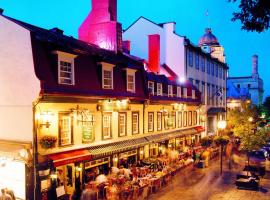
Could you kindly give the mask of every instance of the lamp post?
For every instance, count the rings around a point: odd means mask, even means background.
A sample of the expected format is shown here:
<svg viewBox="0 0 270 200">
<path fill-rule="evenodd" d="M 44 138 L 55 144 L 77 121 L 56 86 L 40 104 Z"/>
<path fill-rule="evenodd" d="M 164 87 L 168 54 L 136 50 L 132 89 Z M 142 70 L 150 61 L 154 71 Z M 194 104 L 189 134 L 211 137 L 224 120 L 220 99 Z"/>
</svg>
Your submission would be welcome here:
<svg viewBox="0 0 270 200">
<path fill-rule="evenodd" d="M 253 117 L 249 117 L 248 120 L 248 152 L 247 156 L 248 160 L 248 168 L 249 166 L 249 156 L 250 146 L 249 148 L 250 144 L 250 137 L 251 133 L 250 129 L 250 125 L 253 121 Z"/>
<path fill-rule="evenodd" d="M 222 134 L 220 134 L 218 136 L 219 138 L 219 142 L 218 142 L 220 146 L 220 173 L 221 175 L 223 170 L 222 166 L 223 168 L 222 164 L 223 166 L 223 161 L 222 156 L 223 158 L 222 154 L 223 156 L 223 147 L 224 143 L 223 145 L 224 142 L 222 138 Z M 225 120 L 222 120 L 218 121 L 217 127 L 218 127 L 218 133 L 222 133 L 219 130 L 221 130 L 221 131 L 225 129 L 227 124 L 226 125 L 226 121 Z"/>
</svg>

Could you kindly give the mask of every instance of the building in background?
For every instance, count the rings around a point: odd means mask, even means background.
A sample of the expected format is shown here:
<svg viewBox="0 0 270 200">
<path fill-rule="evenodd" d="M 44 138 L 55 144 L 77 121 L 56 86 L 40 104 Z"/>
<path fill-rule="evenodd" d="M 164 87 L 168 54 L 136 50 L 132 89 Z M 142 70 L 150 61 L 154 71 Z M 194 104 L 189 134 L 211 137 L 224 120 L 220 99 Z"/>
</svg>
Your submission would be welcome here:
<svg viewBox="0 0 270 200">
<path fill-rule="evenodd" d="M 236 87 L 237 91 L 241 93 L 241 91 L 248 91 L 252 104 L 254 104 L 258 106 L 262 105 L 263 101 L 264 88 L 263 84 L 263 80 L 259 77 L 258 68 L 259 67 L 258 62 L 258 57 L 257 55 L 253 55 L 252 58 L 252 74 L 251 76 L 233 77 L 229 77 L 228 80 L 233 84 L 229 84 L 228 87 Z M 228 88 L 229 90 L 233 90 L 233 88 Z"/>
<path fill-rule="evenodd" d="M 159 38 L 157 40 L 160 46 L 160 62 L 162 67 L 156 73 L 161 74 L 178 79 L 179 82 L 188 82 L 195 85 L 200 90 L 202 99 L 202 105 L 200 109 L 201 118 L 200 119 L 199 124 L 207 128 L 205 133 L 215 133 L 217 129 L 217 121 L 221 119 L 225 119 L 226 97 L 226 83 L 228 67 L 225 62 L 224 49 L 219 43 L 216 37 L 212 33 L 211 29 L 206 29 L 206 32 L 199 41 L 199 46 L 193 44 L 186 37 L 178 35 L 175 31 L 175 23 L 171 22 L 159 24 L 153 22 L 143 17 L 141 17 L 126 29 L 123 34 L 123 39 L 129 43 L 130 49 L 130 53 L 144 59 L 151 64 L 151 60 L 147 57 L 151 52 L 148 45 L 153 37 Z"/>
</svg>

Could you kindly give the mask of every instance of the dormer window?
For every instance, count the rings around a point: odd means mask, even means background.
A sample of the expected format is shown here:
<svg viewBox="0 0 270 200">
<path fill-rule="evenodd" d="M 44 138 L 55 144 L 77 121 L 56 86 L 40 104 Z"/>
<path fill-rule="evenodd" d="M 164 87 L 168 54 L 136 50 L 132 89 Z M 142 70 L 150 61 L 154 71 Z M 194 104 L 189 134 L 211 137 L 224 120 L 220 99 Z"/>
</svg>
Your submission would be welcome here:
<svg viewBox="0 0 270 200">
<path fill-rule="evenodd" d="M 115 66 L 111 64 L 102 62 L 101 64 L 102 66 L 102 88 L 105 89 L 113 89 L 113 69 Z"/>
<path fill-rule="evenodd" d="M 157 96 L 162 96 L 163 95 L 162 88 L 162 84 L 161 83 L 157 83 Z"/>
<path fill-rule="evenodd" d="M 136 75 L 135 77 L 136 70 L 127 68 L 125 69 L 126 71 L 127 91 L 130 92 L 135 93 L 135 79 Z"/>
<path fill-rule="evenodd" d="M 172 85 L 168 85 L 168 97 L 173 97 L 173 86 Z"/>
<path fill-rule="evenodd" d="M 150 81 L 148 81 L 148 88 L 149 94 L 154 95 L 154 82 Z"/>
<path fill-rule="evenodd" d="M 69 85 L 73 85 L 75 84 L 74 65 L 74 59 L 78 56 L 76 55 L 64 52 L 58 51 L 56 51 L 52 53 L 54 53 L 58 55 L 58 84 Z"/>
<path fill-rule="evenodd" d="M 181 87 L 179 85 L 177 88 L 177 97 L 180 98 L 181 98 L 182 94 L 181 96 Z"/>
</svg>

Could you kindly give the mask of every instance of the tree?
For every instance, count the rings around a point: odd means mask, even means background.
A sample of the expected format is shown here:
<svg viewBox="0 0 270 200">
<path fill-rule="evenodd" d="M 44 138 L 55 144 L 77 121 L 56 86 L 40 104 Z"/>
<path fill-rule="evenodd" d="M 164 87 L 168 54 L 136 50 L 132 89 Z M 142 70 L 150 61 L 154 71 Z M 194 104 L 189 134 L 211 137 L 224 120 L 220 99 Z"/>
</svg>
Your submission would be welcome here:
<svg viewBox="0 0 270 200">
<path fill-rule="evenodd" d="M 270 117 L 270 96 L 267 96 L 263 104 L 263 108 L 262 108 L 264 113 L 265 113 L 266 120 L 267 119 L 269 119 Z"/>
<path fill-rule="evenodd" d="M 270 25 L 269 23 L 270 19 L 270 1 L 268 0 L 228 0 L 231 2 L 239 2 L 239 12 L 234 12 L 233 15 L 232 21 L 240 20 L 242 24 L 242 29 L 244 30 L 251 31 L 262 32 L 269 29 Z"/>
<path fill-rule="evenodd" d="M 241 109 L 232 109 L 228 110 L 227 115 L 227 129 L 230 129 L 226 131 L 232 131 L 234 136 L 237 137 L 241 137 L 241 134 L 250 128 L 250 124 L 247 123 L 250 117 L 252 117 L 254 122 L 253 124 L 255 128 L 258 122 L 260 122 L 260 120 L 257 107 L 253 105 L 248 102 L 243 102 L 241 106 Z"/>
</svg>

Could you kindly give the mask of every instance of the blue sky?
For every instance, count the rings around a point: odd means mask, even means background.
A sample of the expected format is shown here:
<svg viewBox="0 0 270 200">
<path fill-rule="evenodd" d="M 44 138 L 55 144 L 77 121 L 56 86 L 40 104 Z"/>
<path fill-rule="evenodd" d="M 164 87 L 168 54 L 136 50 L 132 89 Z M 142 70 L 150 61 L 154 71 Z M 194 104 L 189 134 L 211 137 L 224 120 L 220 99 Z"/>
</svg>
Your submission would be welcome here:
<svg viewBox="0 0 270 200">
<path fill-rule="evenodd" d="M 176 22 L 176 30 L 178 34 L 187 36 L 193 43 L 197 44 L 198 40 L 204 33 L 204 29 L 210 25 L 219 41 L 224 47 L 228 64 L 230 68 L 230 76 L 247 76 L 251 74 L 251 57 L 254 53 L 259 55 L 259 71 L 260 77 L 264 80 L 265 90 L 265 96 L 270 95 L 270 81 L 267 80 L 270 73 L 270 30 L 260 34 L 252 32 L 241 31 L 241 26 L 239 22 L 231 22 L 231 18 L 232 14 L 237 8 L 236 4 L 228 3 L 227 0 L 141 0 L 118 0 L 118 21 L 122 23 L 124 28 L 126 28 L 139 17 L 143 16 L 157 23 L 172 21 Z M 91 0 L 48 0 L 44 1 L 32 0 L 0 0 L 0 8 L 5 9 L 4 14 L 11 17 L 27 22 L 31 24 L 45 28 L 50 28 L 57 27 L 64 30 L 65 34 L 77 37 L 77 32 L 78 28 L 91 9 Z M 208 19 L 205 15 L 207 9 L 209 15 Z"/>
</svg>

